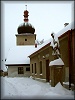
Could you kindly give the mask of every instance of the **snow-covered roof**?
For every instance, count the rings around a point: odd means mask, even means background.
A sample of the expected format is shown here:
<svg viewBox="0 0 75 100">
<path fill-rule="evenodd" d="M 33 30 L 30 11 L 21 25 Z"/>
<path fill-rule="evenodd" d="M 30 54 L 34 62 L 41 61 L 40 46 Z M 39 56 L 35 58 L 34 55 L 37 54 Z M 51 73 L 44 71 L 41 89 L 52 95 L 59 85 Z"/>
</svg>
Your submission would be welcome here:
<svg viewBox="0 0 75 100">
<path fill-rule="evenodd" d="M 31 35 L 29 36 L 34 35 L 35 35 L 37 34 L 27 33 L 23 33 L 19 34 L 14 34 L 17 36 L 27 35 Z"/>
<path fill-rule="evenodd" d="M 74 22 L 70 23 L 72 24 L 69 24 L 60 31 L 57 33 L 56 34 L 57 37 L 61 36 L 63 34 L 69 30 L 74 29 L 75 29 L 74 24 Z M 36 52 L 46 45 L 50 43 L 51 43 L 52 39 L 50 36 L 50 39 L 46 40 L 43 44 L 37 46 L 37 49 L 32 52 L 29 56 Z M 50 46 L 51 46 L 51 45 L 50 44 Z"/>
<path fill-rule="evenodd" d="M 34 49 L 36 49 L 34 45 L 28 45 L 26 46 L 16 46 L 10 49 L 9 53 L 8 54 L 7 59 L 5 63 L 5 65 L 19 64 L 30 64 L 30 60 L 28 56 L 33 50 L 34 52 Z"/>
<path fill-rule="evenodd" d="M 40 45 L 37 45 L 37 48 L 32 52 L 31 53 L 29 56 L 41 49 L 43 47 L 50 43 L 51 43 L 51 39 L 47 40 L 42 44 Z"/>
<path fill-rule="evenodd" d="M 58 38 L 60 36 L 69 30 L 74 29 L 75 29 L 74 22 L 71 23 L 66 26 L 61 30 L 57 33 Z"/>
<path fill-rule="evenodd" d="M 49 63 L 49 66 L 58 65 L 64 65 L 64 63 L 61 58 L 54 60 Z"/>
</svg>

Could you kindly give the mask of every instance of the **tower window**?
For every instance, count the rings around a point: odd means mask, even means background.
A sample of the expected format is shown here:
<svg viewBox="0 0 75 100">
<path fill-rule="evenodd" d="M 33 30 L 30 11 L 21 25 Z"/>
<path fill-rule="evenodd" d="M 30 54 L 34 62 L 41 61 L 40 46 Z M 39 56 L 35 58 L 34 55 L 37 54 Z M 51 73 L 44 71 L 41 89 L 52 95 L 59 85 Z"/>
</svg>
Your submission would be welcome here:
<svg viewBox="0 0 75 100">
<path fill-rule="evenodd" d="M 27 39 L 24 40 L 27 41 Z"/>
</svg>

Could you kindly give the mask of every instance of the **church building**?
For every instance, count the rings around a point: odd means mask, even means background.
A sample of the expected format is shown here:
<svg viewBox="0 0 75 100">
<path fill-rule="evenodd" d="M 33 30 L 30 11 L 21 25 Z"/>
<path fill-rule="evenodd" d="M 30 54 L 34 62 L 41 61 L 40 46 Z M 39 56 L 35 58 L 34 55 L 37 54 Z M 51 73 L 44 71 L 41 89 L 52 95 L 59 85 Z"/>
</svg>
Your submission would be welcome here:
<svg viewBox="0 0 75 100">
<path fill-rule="evenodd" d="M 6 66 L 8 66 L 8 76 L 14 77 L 19 76 L 30 76 L 30 60 L 28 56 L 35 48 L 36 50 L 35 46 L 36 34 L 33 33 L 35 33 L 35 29 L 29 22 L 28 16 L 29 12 L 27 10 L 27 6 L 25 11 L 24 12 L 24 16 L 23 14 L 24 18 L 24 23 L 22 23 L 22 24 L 18 26 L 17 30 L 18 34 L 14 35 L 16 36 L 16 46 L 11 48 L 7 57 L 7 59 L 5 63 Z"/>
</svg>

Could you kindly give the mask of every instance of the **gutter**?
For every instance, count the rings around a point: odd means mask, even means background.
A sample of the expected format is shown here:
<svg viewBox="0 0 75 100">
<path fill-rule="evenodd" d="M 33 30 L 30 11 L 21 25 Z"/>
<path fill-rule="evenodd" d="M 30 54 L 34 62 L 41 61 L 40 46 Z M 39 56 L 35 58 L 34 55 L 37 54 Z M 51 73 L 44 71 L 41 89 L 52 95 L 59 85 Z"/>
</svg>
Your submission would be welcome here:
<svg viewBox="0 0 75 100">
<path fill-rule="evenodd" d="M 30 64 L 4 64 L 7 66 L 30 66 Z"/>
</svg>

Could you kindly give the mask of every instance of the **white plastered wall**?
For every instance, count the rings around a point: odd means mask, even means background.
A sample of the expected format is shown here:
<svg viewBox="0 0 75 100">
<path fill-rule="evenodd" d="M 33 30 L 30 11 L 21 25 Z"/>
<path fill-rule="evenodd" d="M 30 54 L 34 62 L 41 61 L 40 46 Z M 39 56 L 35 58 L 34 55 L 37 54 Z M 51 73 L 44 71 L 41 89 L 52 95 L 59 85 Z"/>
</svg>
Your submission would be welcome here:
<svg viewBox="0 0 75 100">
<path fill-rule="evenodd" d="M 24 76 L 29 77 L 30 75 L 30 71 L 26 71 L 26 67 L 31 67 L 29 66 L 8 66 L 8 77 L 26 77 Z M 18 74 L 18 67 L 24 67 L 24 74 Z"/>
</svg>

